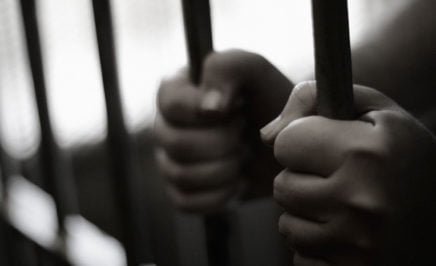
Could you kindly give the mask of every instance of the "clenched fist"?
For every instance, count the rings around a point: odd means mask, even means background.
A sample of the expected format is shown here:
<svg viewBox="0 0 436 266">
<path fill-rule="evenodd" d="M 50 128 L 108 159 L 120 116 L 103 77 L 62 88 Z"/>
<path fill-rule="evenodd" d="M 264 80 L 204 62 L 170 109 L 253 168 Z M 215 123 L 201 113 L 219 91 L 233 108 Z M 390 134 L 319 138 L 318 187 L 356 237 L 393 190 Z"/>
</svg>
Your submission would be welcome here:
<svg viewBox="0 0 436 266">
<path fill-rule="evenodd" d="M 272 179 L 279 169 L 271 152 L 262 145 L 258 131 L 261 126 L 279 114 L 293 86 L 281 73 L 262 57 L 248 52 L 233 50 L 225 52 L 212 54 L 205 59 L 201 84 L 195 85 L 189 80 L 188 69 L 183 69 L 174 75 L 165 79 L 161 84 L 158 95 L 158 113 L 155 123 L 155 134 L 158 142 L 157 157 L 160 168 L 167 181 L 167 189 L 174 204 L 183 210 L 203 213 L 217 211 L 225 206 L 227 202 L 239 192 L 246 198 L 261 196 L 272 193 Z"/>
<path fill-rule="evenodd" d="M 294 265 L 335 265 L 339 266 L 378 265 L 435 265 L 433 248 L 436 237 L 436 142 L 432 134 L 392 100 L 372 89 L 360 86 L 354 86 L 355 106 L 358 116 L 352 121 L 333 120 L 316 115 L 316 92 L 314 81 L 297 85 L 280 116 L 261 130 L 264 141 L 274 146 L 275 157 L 285 169 L 274 179 L 274 197 L 285 210 L 279 221 L 279 229 L 295 252 Z"/>
</svg>

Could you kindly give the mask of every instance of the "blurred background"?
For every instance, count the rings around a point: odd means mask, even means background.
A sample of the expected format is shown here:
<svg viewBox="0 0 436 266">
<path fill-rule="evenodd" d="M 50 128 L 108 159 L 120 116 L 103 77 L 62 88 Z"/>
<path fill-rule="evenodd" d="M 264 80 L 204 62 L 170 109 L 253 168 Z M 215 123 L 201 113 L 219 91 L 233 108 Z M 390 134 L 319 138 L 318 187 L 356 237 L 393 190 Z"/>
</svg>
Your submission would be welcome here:
<svg viewBox="0 0 436 266">
<path fill-rule="evenodd" d="M 40 31 L 43 63 L 47 90 L 48 105 L 55 138 L 67 160 L 77 195 L 78 211 L 68 222 L 72 237 L 68 246 L 70 259 L 77 265 L 125 265 L 125 251 L 119 241 L 122 229 L 118 217 L 113 186 L 108 177 L 110 171 L 106 145 L 107 127 L 103 88 L 91 0 L 36 0 L 37 23 Z M 148 221 L 145 226 L 150 236 L 154 263 L 158 265 L 205 265 L 204 230 L 201 220 L 196 217 L 177 213 L 168 205 L 153 159 L 152 125 L 156 109 L 155 98 L 161 78 L 187 63 L 180 0 L 111 0 L 122 105 L 127 129 L 132 136 L 141 167 L 140 183 L 144 194 L 140 196 L 148 213 Z M 44 247 L 56 245 L 56 218 L 53 199 L 40 189 L 42 185 L 38 162 L 41 136 L 19 0 L 0 0 L 0 135 L 4 153 L 8 159 L 9 175 L 13 177 L 6 182 L 8 194 L 8 217 L 18 229 Z M 310 1 L 270 0 L 211 0 L 214 45 L 216 50 L 239 48 L 259 53 L 271 61 L 295 83 L 311 76 L 313 65 L 312 35 Z M 275 223 L 278 211 L 269 198 L 240 208 L 235 216 L 239 241 L 245 253 L 237 255 L 241 258 L 239 265 L 287 265 L 286 250 L 282 249 Z M 408 0 L 349 0 L 352 47 L 356 47 L 370 34 L 377 22 L 390 19 L 389 13 L 405 7 Z M 254 224 L 251 217 L 262 217 Z"/>
</svg>

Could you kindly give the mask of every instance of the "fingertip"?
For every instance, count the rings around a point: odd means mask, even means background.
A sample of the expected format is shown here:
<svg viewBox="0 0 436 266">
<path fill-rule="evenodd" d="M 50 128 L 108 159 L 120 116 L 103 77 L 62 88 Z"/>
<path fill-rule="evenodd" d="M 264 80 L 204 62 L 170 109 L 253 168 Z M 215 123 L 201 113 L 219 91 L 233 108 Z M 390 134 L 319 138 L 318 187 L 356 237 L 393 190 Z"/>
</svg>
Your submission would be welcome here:
<svg viewBox="0 0 436 266">
<path fill-rule="evenodd" d="M 262 141 L 268 146 L 273 147 L 275 140 L 281 129 L 279 125 L 282 118 L 281 114 L 279 116 L 270 122 L 260 130 L 260 133 Z"/>
</svg>

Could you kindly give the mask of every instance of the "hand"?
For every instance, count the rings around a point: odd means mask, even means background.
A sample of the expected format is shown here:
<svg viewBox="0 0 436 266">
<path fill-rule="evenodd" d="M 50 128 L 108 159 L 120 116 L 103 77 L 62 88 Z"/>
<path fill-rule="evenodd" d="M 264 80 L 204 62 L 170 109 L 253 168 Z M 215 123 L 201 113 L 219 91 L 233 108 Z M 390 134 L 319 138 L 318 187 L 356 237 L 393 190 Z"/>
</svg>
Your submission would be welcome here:
<svg viewBox="0 0 436 266">
<path fill-rule="evenodd" d="M 315 82 L 307 82 L 296 87 L 281 115 L 262 130 L 263 139 L 274 146 L 275 158 L 286 168 L 274 179 L 274 197 L 285 210 L 279 221 L 279 229 L 295 251 L 294 260 L 295 265 L 336 265 L 340 266 L 377 265 L 431 265 L 435 262 L 432 249 L 436 233 L 435 227 L 436 175 L 436 144 L 434 136 L 418 122 L 394 102 L 379 92 L 362 86 L 355 86 L 355 107 L 359 117 L 352 121 L 340 121 L 317 116 L 315 112 L 316 97 Z"/>
<path fill-rule="evenodd" d="M 292 88 L 292 84 L 264 58 L 251 53 L 233 50 L 227 52 L 210 54 L 205 61 L 202 82 L 198 87 L 189 82 L 188 69 L 184 69 L 163 81 L 160 87 L 158 97 L 158 113 L 155 124 L 155 134 L 158 142 L 157 159 L 163 174 L 166 178 L 169 195 L 176 206 L 183 210 L 197 212 L 210 212 L 219 210 L 239 191 L 243 180 L 246 186 L 245 197 L 256 197 L 272 193 L 272 178 L 277 173 L 278 167 L 271 152 L 262 145 L 258 131 L 259 127 L 278 114 Z M 270 84 L 276 84 L 273 89 Z"/>
</svg>

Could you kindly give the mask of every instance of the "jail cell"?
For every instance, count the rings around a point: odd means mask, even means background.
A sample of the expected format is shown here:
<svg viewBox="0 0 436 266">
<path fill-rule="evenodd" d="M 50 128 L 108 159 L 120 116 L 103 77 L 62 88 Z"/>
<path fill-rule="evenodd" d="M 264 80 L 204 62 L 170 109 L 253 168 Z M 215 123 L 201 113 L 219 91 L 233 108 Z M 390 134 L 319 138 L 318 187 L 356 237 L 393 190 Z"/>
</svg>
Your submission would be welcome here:
<svg viewBox="0 0 436 266">
<path fill-rule="evenodd" d="M 25 54 L 28 63 L 37 115 L 40 143 L 30 158 L 22 158 L 9 154 L 3 140 L 0 155 L 2 183 L 2 213 L 0 253 L 1 265 L 93 265 L 94 261 L 81 258 L 84 252 L 89 257 L 101 256 L 92 253 L 92 245 L 86 246 L 93 241 L 104 246 L 107 252 L 101 257 L 108 256 L 114 260 L 101 260 L 115 265 L 289 265 L 291 256 L 282 244 L 275 223 L 280 211 L 270 199 L 262 200 L 252 203 L 238 203 L 223 213 L 204 216 L 187 214 L 172 210 L 165 197 L 161 195 L 164 191 L 152 158 L 153 146 L 149 127 L 140 133 L 132 133 L 127 127 L 120 91 L 120 78 L 111 2 L 107 0 L 92 0 L 87 7 L 92 16 L 100 73 L 102 83 L 107 123 L 107 137 L 97 145 L 72 149 L 63 147 L 58 143 L 47 93 L 47 76 L 42 46 L 44 42 L 40 29 L 41 19 L 38 12 L 38 1 L 22 0 L 16 3 L 4 0 L 3 4 L 7 13 L 17 11 L 23 35 Z M 352 115 L 351 72 L 346 1 L 336 1 L 337 5 L 328 6 L 322 1 L 313 1 L 317 72 L 321 96 L 319 113 L 330 117 L 346 119 Z M 201 76 L 201 68 L 204 57 L 213 50 L 212 29 L 208 0 L 186 0 L 178 7 L 183 14 L 192 83 L 198 83 Z M 102 183 L 95 183 L 92 189 L 97 190 L 100 185 L 111 192 L 104 199 L 109 205 L 100 207 L 113 209 L 114 224 L 108 225 L 83 209 L 87 209 L 85 199 L 92 199 L 90 195 L 81 198 L 78 183 L 91 184 L 76 175 L 91 176 L 85 172 L 95 164 L 104 167 Z M 21 204 L 27 205 L 24 211 L 32 209 L 32 202 L 15 197 L 18 193 L 31 193 L 25 191 L 30 191 L 42 198 L 41 205 L 51 205 L 55 220 L 41 224 L 53 226 L 46 235 L 39 235 L 17 221 L 19 215 L 13 212 Z M 333 29 L 316 27 L 320 23 L 344 25 L 332 44 L 325 37 Z M 93 235 L 95 239 L 80 238 L 80 228 Z M 82 217 L 91 217 L 106 233 Z M 327 56 L 336 59 L 336 65 L 322 60 Z M 339 69 L 330 68 L 325 72 L 325 64 L 339 66 Z M 254 222 L 250 217 L 260 214 L 264 217 Z M 343 91 L 329 92 L 329 88 L 339 88 Z"/>
</svg>

